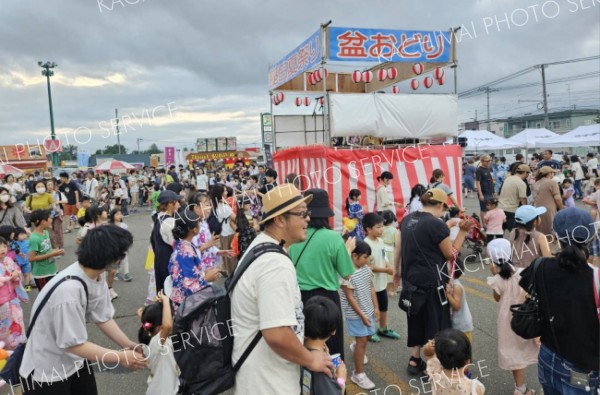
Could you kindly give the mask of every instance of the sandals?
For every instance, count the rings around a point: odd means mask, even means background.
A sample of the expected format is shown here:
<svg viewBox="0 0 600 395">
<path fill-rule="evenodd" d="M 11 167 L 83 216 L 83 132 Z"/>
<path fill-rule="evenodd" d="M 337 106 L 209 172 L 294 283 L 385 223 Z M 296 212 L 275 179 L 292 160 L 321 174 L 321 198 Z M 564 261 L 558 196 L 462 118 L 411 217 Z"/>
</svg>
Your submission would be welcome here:
<svg viewBox="0 0 600 395">
<path fill-rule="evenodd" d="M 411 375 L 415 376 L 426 370 L 427 366 L 426 362 L 419 357 L 420 358 L 416 358 L 412 356 L 411 356 L 409 360 L 409 363 L 407 367 L 407 372 Z M 410 362 L 413 362 L 417 365 L 411 365 Z"/>
</svg>

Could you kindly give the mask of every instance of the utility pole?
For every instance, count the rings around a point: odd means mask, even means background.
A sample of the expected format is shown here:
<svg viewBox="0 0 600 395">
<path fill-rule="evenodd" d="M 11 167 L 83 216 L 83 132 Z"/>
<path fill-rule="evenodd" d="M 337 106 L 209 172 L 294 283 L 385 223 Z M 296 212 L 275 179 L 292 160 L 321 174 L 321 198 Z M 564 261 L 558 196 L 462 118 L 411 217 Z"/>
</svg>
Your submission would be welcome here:
<svg viewBox="0 0 600 395">
<path fill-rule="evenodd" d="M 541 72 L 543 88 L 543 96 L 544 118 L 544 128 L 548 129 L 549 125 L 548 113 L 547 96 L 546 86 L 545 71 L 545 67 L 548 65 L 542 64 L 537 67 L 541 68 Z"/>
<path fill-rule="evenodd" d="M 490 93 L 498 91 L 498 89 L 494 89 L 489 87 L 484 87 L 486 88 L 481 88 L 478 90 L 486 92 L 487 98 L 487 123 L 486 121 L 487 127 L 488 132 L 490 128 Z"/>
<path fill-rule="evenodd" d="M 51 128 L 51 138 L 53 141 L 56 140 L 55 127 L 54 128 L 53 110 L 51 94 L 50 77 L 54 75 L 54 71 L 50 70 L 58 66 L 56 63 L 48 61 L 44 63 L 39 60 L 38 65 L 43 69 L 41 73 L 47 78 L 47 86 L 49 105 Z M 59 168 L 59 156 L 56 150 L 51 153 L 52 159 L 52 164 L 54 169 Z"/>
<path fill-rule="evenodd" d="M 453 54 L 453 63 L 451 67 L 453 69 L 454 85 L 454 94 L 457 95 L 457 65 L 458 61 L 457 58 L 456 37 L 456 32 L 460 30 L 461 26 L 454 28 L 450 28 L 451 34 L 451 39 Z"/>
<path fill-rule="evenodd" d="M 115 109 L 116 127 L 116 132 L 118 140 L 118 153 L 120 156 L 121 152 L 120 136 L 119 127 L 119 122 L 118 113 L 118 109 Z"/>
</svg>

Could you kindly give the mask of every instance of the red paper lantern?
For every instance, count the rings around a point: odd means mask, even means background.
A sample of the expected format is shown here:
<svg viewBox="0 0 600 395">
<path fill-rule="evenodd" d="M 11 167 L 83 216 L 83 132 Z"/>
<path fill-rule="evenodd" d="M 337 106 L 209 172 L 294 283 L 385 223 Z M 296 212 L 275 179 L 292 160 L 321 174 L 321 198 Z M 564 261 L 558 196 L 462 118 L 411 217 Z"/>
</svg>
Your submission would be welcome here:
<svg viewBox="0 0 600 395">
<path fill-rule="evenodd" d="M 283 92 L 279 92 L 278 94 L 277 92 L 278 104 L 283 102 L 285 98 L 285 96 Z"/>
<path fill-rule="evenodd" d="M 392 89 L 392 93 L 396 94 L 400 93 L 400 88 L 397 86 L 393 86 Z"/>
<path fill-rule="evenodd" d="M 438 80 L 444 76 L 444 70 L 442 68 L 438 67 L 437 67 L 434 72 L 434 75 L 435 79 L 439 79 Z"/>
<path fill-rule="evenodd" d="M 414 74 L 419 75 L 423 72 L 424 68 L 422 64 L 421 63 L 418 63 L 414 64 L 412 69 L 413 69 Z"/>
<path fill-rule="evenodd" d="M 386 69 L 379 69 L 377 72 L 377 76 L 379 81 L 383 81 L 386 79 L 387 79 L 388 74 Z"/>
<path fill-rule="evenodd" d="M 309 74 L 307 79 L 308 83 L 308 84 L 313 85 L 315 84 L 315 77 L 314 73 L 310 73 L 312 74 Z"/>
<path fill-rule="evenodd" d="M 398 74 L 398 72 L 396 68 L 390 68 L 388 69 L 387 70 L 387 77 L 391 80 L 393 80 L 397 78 Z"/>
<path fill-rule="evenodd" d="M 413 79 L 411 82 L 411 87 L 413 90 L 417 90 L 419 86 L 419 81 L 417 79 Z"/>
<path fill-rule="evenodd" d="M 297 107 L 301 106 L 303 103 L 303 102 L 302 98 L 298 97 L 295 99 L 295 103 Z"/>
<path fill-rule="evenodd" d="M 352 73 L 352 81 L 355 83 L 360 83 L 362 80 L 362 72 L 357 70 Z"/>
<path fill-rule="evenodd" d="M 317 69 L 313 74 L 315 82 L 320 82 L 322 79 L 322 74 L 321 69 Z"/>
<path fill-rule="evenodd" d="M 373 72 L 371 71 L 364 71 L 362 74 L 362 81 L 366 82 L 364 83 L 369 83 L 372 81 L 373 77 Z"/>
<path fill-rule="evenodd" d="M 433 84 L 433 80 L 432 78 L 428 76 L 429 77 L 425 77 L 423 81 L 425 88 L 430 89 Z"/>
<path fill-rule="evenodd" d="M 311 99 L 309 97 L 305 97 L 303 101 L 303 103 L 305 106 L 309 106 L 311 102 Z"/>
<path fill-rule="evenodd" d="M 437 81 L 440 86 L 443 85 L 444 85 L 445 79 L 445 75 L 442 75 L 441 78 L 438 78 Z"/>
</svg>

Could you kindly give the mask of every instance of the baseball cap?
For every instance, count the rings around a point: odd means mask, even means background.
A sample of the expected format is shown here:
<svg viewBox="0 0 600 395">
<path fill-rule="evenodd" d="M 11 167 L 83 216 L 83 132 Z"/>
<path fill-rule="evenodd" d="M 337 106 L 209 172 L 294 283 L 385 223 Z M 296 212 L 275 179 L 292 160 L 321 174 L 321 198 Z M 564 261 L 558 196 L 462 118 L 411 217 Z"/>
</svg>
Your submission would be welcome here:
<svg viewBox="0 0 600 395">
<path fill-rule="evenodd" d="M 588 212 L 579 208 L 566 208 L 558 212 L 554 218 L 553 225 L 553 229 L 557 236 L 557 238 L 561 243 L 566 244 L 571 242 L 582 243 L 586 243 L 596 236 L 596 231 L 594 225 L 594 221 Z"/>
<path fill-rule="evenodd" d="M 543 174 L 547 174 L 552 173 L 557 171 L 558 170 L 554 170 L 552 167 L 548 166 L 544 166 L 540 168 L 539 173 Z"/>
<path fill-rule="evenodd" d="M 159 204 L 163 204 L 168 203 L 174 201 L 179 201 L 181 197 L 180 195 L 170 190 L 163 190 L 165 191 L 161 191 L 159 195 L 157 200 Z"/>
<path fill-rule="evenodd" d="M 448 196 L 442 189 L 438 188 L 433 188 L 428 190 L 424 193 L 430 194 L 428 195 L 432 198 L 429 200 L 435 201 L 439 203 L 444 203 L 445 205 L 448 199 Z"/>
<path fill-rule="evenodd" d="M 522 164 L 518 166 L 516 171 L 519 172 L 527 172 L 527 173 L 531 172 L 531 167 L 525 164 Z"/>
<path fill-rule="evenodd" d="M 505 262 L 509 261 L 511 257 L 512 250 L 511 249 L 511 243 L 507 239 L 499 238 L 493 240 L 488 243 L 487 248 L 488 254 L 490 258 L 493 262 L 498 263 L 501 259 Z"/>
<path fill-rule="evenodd" d="M 517 208 L 515 212 L 515 221 L 520 224 L 525 225 L 539 216 L 545 213 L 548 210 L 544 207 L 536 207 L 529 205 L 524 205 Z"/>
</svg>

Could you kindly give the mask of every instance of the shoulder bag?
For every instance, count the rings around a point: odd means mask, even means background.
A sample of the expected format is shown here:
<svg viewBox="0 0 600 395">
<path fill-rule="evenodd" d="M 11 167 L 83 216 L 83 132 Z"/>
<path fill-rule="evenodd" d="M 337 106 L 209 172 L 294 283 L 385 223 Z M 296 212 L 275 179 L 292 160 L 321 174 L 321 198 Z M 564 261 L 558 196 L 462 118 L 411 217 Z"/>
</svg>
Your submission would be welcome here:
<svg viewBox="0 0 600 395">
<path fill-rule="evenodd" d="M 19 385 L 21 381 L 19 371 L 23 360 L 26 343 L 20 343 L 6 362 L 6 364 L 0 373 L 0 377 L 12 386 Z M 88 297 L 88 289 L 83 279 L 77 276 L 67 275 L 58 281 L 49 291 L 39 305 L 34 314 L 25 337 L 29 338 L 31 334 L 32 330 L 41 311 L 53 293 L 59 285 L 68 280 L 77 280 L 82 284 L 86 294 L 86 304 Z"/>
<path fill-rule="evenodd" d="M 295 267 L 297 267 L 297 266 L 300 261 L 301 256 L 302 258 L 303 253 L 307 247 L 311 240 L 314 236 L 320 229 L 317 229 L 310 237 L 307 241 L 305 245 L 298 256 L 298 257 L 295 262 L 293 262 Z"/>
<path fill-rule="evenodd" d="M 512 312 L 511 327 L 514 332 L 519 336 L 525 339 L 532 339 L 541 336 L 542 328 L 542 319 L 539 301 L 539 296 L 536 287 L 536 273 L 543 259 L 541 256 L 533 262 L 532 279 L 526 291 L 526 300 L 521 304 L 510 305 L 510 311 Z"/>
</svg>

